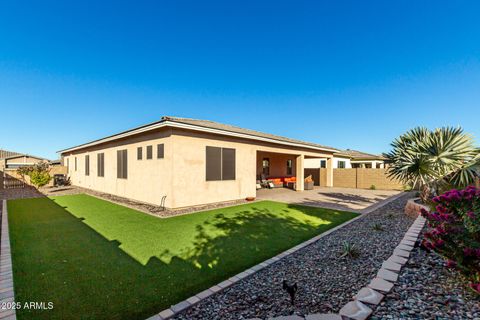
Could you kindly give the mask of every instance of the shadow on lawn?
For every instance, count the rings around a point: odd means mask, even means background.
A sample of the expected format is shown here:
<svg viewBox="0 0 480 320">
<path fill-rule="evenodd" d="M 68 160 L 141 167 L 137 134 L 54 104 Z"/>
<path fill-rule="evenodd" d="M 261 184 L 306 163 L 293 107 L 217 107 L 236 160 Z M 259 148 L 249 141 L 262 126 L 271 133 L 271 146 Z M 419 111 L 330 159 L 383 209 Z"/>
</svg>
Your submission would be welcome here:
<svg viewBox="0 0 480 320">
<path fill-rule="evenodd" d="M 107 240 L 98 232 L 90 227 L 48 198 L 40 198 L 12 202 L 10 220 L 15 287 L 17 301 L 54 301 L 54 310 L 18 310 L 18 315 L 23 319 L 104 318 L 129 319 L 143 319 L 277 254 L 347 219 L 341 217 L 340 213 L 323 212 L 313 208 L 290 205 L 315 219 L 322 218 L 329 223 L 315 226 L 288 216 L 288 209 L 280 215 L 265 208 L 254 208 L 240 212 L 231 218 L 219 213 L 196 227 L 195 242 L 183 259 L 175 255 L 168 264 L 153 256 L 144 267 L 120 248 L 120 242 Z M 222 232 L 213 238 L 208 231 L 213 228 Z"/>
</svg>

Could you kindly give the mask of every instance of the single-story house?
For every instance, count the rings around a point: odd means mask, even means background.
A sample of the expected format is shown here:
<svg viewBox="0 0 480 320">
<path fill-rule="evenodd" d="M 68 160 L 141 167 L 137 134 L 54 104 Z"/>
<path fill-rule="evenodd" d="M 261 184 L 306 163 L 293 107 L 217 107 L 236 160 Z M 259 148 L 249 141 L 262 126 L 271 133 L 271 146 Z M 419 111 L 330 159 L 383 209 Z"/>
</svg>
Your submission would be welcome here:
<svg viewBox="0 0 480 320">
<path fill-rule="evenodd" d="M 334 153 L 333 164 L 333 169 L 352 168 L 386 168 L 386 158 L 381 155 L 376 155 L 363 152 L 355 150 L 348 149 L 340 152 Z M 307 159 L 305 162 L 305 168 L 315 169 L 318 168 L 326 168 L 326 159 Z"/>
<path fill-rule="evenodd" d="M 326 160 L 327 176 L 327 186 L 333 186 L 333 158 L 340 150 L 334 148 L 210 121 L 173 117 L 163 117 L 158 121 L 110 136 L 59 151 L 63 165 L 67 167 L 68 175 L 72 184 L 90 189 L 160 206 L 165 196 L 165 207 L 176 208 L 243 199 L 256 196 L 257 182 L 260 178 L 274 178 L 295 180 L 294 189 L 298 191 L 304 190 L 304 164 L 307 159 L 321 158 Z"/>
</svg>

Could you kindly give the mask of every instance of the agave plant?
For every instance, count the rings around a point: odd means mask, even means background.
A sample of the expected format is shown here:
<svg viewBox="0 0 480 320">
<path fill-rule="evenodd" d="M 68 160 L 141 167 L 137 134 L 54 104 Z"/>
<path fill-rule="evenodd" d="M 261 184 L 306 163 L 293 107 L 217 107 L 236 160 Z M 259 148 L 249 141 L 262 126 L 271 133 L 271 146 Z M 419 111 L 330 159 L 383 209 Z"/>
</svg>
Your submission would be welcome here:
<svg viewBox="0 0 480 320">
<path fill-rule="evenodd" d="M 475 177 L 478 176 L 478 171 L 480 160 L 480 149 L 474 145 L 474 139 L 460 128 L 445 127 L 436 129 L 432 131 L 422 127 L 417 127 L 400 136 L 391 143 L 393 150 L 385 155 L 391 163 L 388 169 L 388 176 L 421 189 L 422 200 L 426 202 L 432 193 L 438 194 L 438 190 L 443 186 L 464 187 L 474 182 Z"/>
<path fill-rule="evenodd" d="M 348 241 L 344 241 L 342 247 L 342 252 L 340 256 L 340 258 L 346 257 L 347 256 L 351 258 L 355 258 L 359 255 L 359 251 L 357 249 L 355 244 Z"/>
</svg>

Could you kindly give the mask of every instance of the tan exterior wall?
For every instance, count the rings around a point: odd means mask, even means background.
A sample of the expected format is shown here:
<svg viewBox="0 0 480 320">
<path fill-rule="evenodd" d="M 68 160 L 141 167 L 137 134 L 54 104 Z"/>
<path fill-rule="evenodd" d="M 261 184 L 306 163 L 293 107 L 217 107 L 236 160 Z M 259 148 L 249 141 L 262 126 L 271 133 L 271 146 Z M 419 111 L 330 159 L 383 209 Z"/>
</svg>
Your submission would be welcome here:
<svg viewBox="0 0 480 320">
<path fill-rule="evenodd" d="M 333 169 L 334 183 L 334 187 L 356 188 L 363 189 L 370 189 L 373 185 L 376 189 L 385 190 L 400 190 L 404 188 L 403 184 L 398 181 L 387 178 L 386 169 L 378 169 L 358 168 L 356 169 Z"/>
<path fill-rule="evenodd" d="M 171 133 L 169 129 L 163 129 L 134 137 L 103 144 L 63 156 L 63 163 L 68 166 L 68 175 L 72 184 L 94 190 L 132 199 L 143 202 L 159 205 L 163 196 L 170 194 L 172 177 L 172 148 Z M 128 166 L 127 179 L 117 179 L 117 150 L 127 150 L 127 156 Z M 104 177 L 99 177 L 97 169 L 97 153 L 104 153 Z M 164 159 L 157 159 L 157 144 L 164 143 Z M 90 155 L 90 176 L 85 175 L 85 155 Z M 153 146 L 153 159 L 146 160 L 146 146 Z M 142 160 L 137 160 L 137 147 L 142 147 L 143 153 Z M 167 197 L 165 206 L 171 206 L 171 197 Z M 75 171 L 75 157 L 77 161 L 77 168 Z"/>
<path fill-rule="evenodd" d="M 315 157 L 332 157 L 332 154 L 320 152 L 305 148 L 291 148 L 275 144 L 174 128 L 164 128 L 159 130 L 87 148 L 67 154 L 62 154 L 64 166 L 68 164 L 68 174 L 72 184 L 91 189 L 124 197 L 151 204 L 160 205 L 162 196 L 166 196 L 165 207 L 175 208 L 242 199 L 256 196 L 256 184 L 258 165 L 257 154 L 272 153 L 272 169 L 276 168 L 275 174 L 282 176 L 286 175 L 286 159 L 294 160 L 293 175 L 296 175 L 295 160 L 300 155 Z M 229 181 L 206 181 L 206 156 L 205 151 L 207 146 L 234 148 L 236 152 L 236 179 Z M 128 179 L 117 179 L 117 150 L 128 150 Z M 97 153 L 105 153 L 105 177 L 97 177 Z M 156 144 L 164 143 L 165 159 L 156 159 Z M 153 160 L 145 160 L 146 145 L 153 145 Z M 90 176 L 85 176 L 85 154 L 90 154 Z M 143 147 L 143 160 L 137 160 L 137 150 L 139 146 Z M 73 166 L 77 157 L 77 171 Z"/>
</svg>

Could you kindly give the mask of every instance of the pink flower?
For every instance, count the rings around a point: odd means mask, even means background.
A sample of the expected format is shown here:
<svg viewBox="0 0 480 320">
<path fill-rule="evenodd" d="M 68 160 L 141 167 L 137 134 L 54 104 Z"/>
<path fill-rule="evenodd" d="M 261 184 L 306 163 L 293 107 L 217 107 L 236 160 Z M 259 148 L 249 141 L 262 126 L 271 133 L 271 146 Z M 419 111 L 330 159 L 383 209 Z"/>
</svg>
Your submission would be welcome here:
<svg viewBox="0 0 480 320">
<path fill-rule="evenodd" d="M 431 242 L 427 241 L 428 240 L 423 240 L 422 243 L 422 245 L 425 249 L 430 250 L 434 249 L 434 248 Z"/>
<path fill-rule="evenodd" d="M 471 288 L 479 293 L 480 293 L 480 283 L 470 283 L 469 285 Z"/>
<path fill-rule="evenodd" d="M 469 211 L 468 213 L 467 211 L 467 216 L 472 219 L 476 218 L 475 217 L 475 215 L 473 211 Z"/>
<path fill-rule="evenodd" d="M 445 241 L 441 239 L 437 239 L 439 240 L 436 240 L 435 245 L 434 243 L 435 247 L 439 248 L 443 246 L 445 243 Z"/>
<path fill-rule="evenodd" d="M 464 251 L 464 255 L 468 257 L 471 256 L 475 256 L 476 252 L 475 253 L 475 249 L 467 247 L 468 248 L 464 248 L 463 253 Z"/>
<path fill-rule="evenodd" d="M 447 260 L 446 263 L 446 267 L 449 268 L 454 268 L 458 265 L 457 264 L 455 261 L 451 260 Z"/>
<path fill-rule="evenodd" d="M 446 208 L 442 205 L 437 205 L 436 207 L 436 211 L 439 213 L 445 213 L 447 212 Z"/>
</svg>

